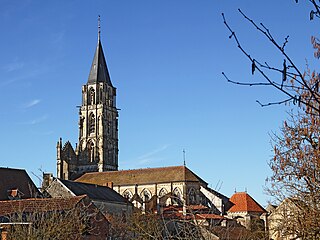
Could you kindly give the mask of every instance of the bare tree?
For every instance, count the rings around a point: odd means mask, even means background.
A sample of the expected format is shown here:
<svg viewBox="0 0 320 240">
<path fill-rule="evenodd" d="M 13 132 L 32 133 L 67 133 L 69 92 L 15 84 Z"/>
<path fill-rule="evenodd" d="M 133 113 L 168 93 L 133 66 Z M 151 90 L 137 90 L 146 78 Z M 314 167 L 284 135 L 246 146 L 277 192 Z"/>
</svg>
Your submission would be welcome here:
<svg viewBox="0 0 320 240">
<path fill-rule="evenodd" d="M 276 223 L 271 223 L 275 228 L 282 229 L 283 234 L 292 235 L 306 239 L 320 239 L 320 139 L 320 120 L 318 116 L 311 113 L 301 113 L 291 114 L 289 120 L 285 121 L 280 134 L 273 134 L 272 139 L 274 147 L 274 157 L 270 160 L 269 164 L 273 174 L 267 179 L 268 185 L 268 193 L 276 198 L 280 202 L 286 202 L 285 199 L 290 199 L 290 203 L 282 206 L 271 220 L 276 221 Z"/>
<path fill-rule="evenodd" d="M 232 80 L 223 72 L 223 76 L 231 83 L 244 86 L 262 86 L 271 87 L 277 90 L 283 94 L 283 99 L 279 101 L 271 101 L 267 103 L 261 103 L 258 99 L 257 102 L 262 106 L 268 106 L 278 104 L 292 103 L 292 104 L 301 106 L 306 111 L 310 110 L 320 115 L 319 74 L 315 72 L 312 78 L 297 66 L 294 61 L 285 50 L 289 40 L 289 36 L 286 36 L 282 42 L 278 41 L 273 35 L 270 29 L 262 23 L 259 24 L 250 18 L 242 11 L 238 9 L 243 18 L 249 22 L 258 32 L 264 36 L 281 55 L 283 59 L 283 62 L 281 66 L 275 66 L 263 60 L 263 57 L 255 57 L 251 55 L 248 50 L 243 47 L 236 33 L 227 21 L 225 15 L 222 13 L 224 24 L 230 33 L 229 38 L 234 40 L 237 46 L 240 50 L 251 63 L 251 73 L 254 74 L 259 73 L 262 79 L 255 82 L 245 82 Z M 313 0 L 309 0 L 313 7 L 313 8 L 310 12 L 310 18 L 312 21 L 315 17 L 320 18 L 319 1 Z M 315 55 L 318 59 L 320 56 L 320 46 L 319 39 L 313 37 L 310 39 L 315 50 Z M 274 73 L 278 74 L 278 77 L 274 78 Z M 300 95 L 303 89 L 304 95 Z"/>
<path fill-rule="evenodd" d="M 0 212 L 2 217 L 7 221 L 2 225 L 6 226 L 7 235 L 7 239 L 25 240 L 48 239 L 54 239 L 58 240 L 63 239 L 105 239 L 108 232 L 109 223 L 93 204 L 84 197 L 76 197 L 72 198 L 52 199 L 32 199 L 8 201 L 0 202 Z"/>
<path fill-rule="evenodd" d="M 268 106 L 278 104 L 296 104 L 300 107 L 295 112 L 291 112 L 288 119 L 280 130 L 280 134 L 272 134 L 272 140 L 274 151 L 274 157 L 270 160 L 269 165 L 273 173 L 267 180 L 268 186 L 267 191 L 278 200 L 278 203 L 282 202 L 270 219 L 271 231 L 279 233 L 281 237 L 288 237 L 292 239 L 320 239 L 320 229 L 319 225 L 320 217 L 320 120 L 320 103 L 319 86 L 320 76 L 318 72 L 309 70 L 308 65 L 305 71 L 300 69 L 285 50 L 289 40 L 289 35 L 281 41 L 276 40 L 271 31 L 262 23 L 258 24 L 239 9 L 239 13 L 261 34 L 265 37 L 282 56 L 283 62 L 281 66 L 274 66 L 262 60 L 264 57 L 254 57 L 242 45 L 236 33 L 227 21 L 223 13 L 224 23 L 230 33 L 229 38 L 234 40 L 240 50 L 251 63 L 251 73 L 260 75 L 260 80 L 256 82 L 249 82 L 233 81 L 223 74 L 228 81 L 234 84 L 246 86 L 265 86 L 273 88 L 282 93 L 283 100 L 265 103 L 257 102 L 262 106 Z M 310 21 L 320 17 L 320 0 L 308 0 L 311 4 Z M 310 40 L 315 51 L 314 56 L 320 58 L 320 40 L 313 36 Z"/>
</svg>

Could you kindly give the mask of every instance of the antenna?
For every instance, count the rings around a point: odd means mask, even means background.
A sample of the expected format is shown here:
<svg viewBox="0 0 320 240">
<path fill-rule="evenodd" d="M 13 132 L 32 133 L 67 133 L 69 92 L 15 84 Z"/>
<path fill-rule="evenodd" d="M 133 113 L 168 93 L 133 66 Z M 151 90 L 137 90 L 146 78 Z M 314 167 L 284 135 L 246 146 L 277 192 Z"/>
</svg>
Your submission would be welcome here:
<svg viewBox="0 0 320 240">
<path fill-rule="evenodd" d="M 183 165 L 186 166 L 186 152 L 184 148 L 183 151 Z"/>
</svg>

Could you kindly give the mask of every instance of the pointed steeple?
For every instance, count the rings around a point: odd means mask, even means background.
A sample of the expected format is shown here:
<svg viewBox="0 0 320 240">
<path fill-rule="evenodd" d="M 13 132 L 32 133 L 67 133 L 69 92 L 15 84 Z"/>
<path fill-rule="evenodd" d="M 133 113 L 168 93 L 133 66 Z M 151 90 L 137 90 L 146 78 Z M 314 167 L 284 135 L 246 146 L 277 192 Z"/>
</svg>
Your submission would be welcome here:
<svg viewBox="0 0 320 240">
<path fill-rule="evenodd" d="M 113 86 L 112 85 L 105 58 L 103 51 L 101 42 L 100 37 L 100 16 L 99 14 L 98 21 L 98 41 L 96 49 L 91 67 L 88 79 L 88 83 L 90 83 L 107 82 L 108 85 Z"/>
</svg>

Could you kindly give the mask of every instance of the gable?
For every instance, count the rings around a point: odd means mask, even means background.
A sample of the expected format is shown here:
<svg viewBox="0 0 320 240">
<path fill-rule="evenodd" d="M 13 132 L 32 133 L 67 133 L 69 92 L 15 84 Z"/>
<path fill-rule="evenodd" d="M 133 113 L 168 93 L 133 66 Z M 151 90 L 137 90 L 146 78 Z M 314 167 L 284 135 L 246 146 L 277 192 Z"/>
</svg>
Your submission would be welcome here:
<svg viewBox="0 0 320 240">
<path fill-rule="evenodd" d="M 21 198 L 25 199 L 26 198 L 39 197 L 41 194 L 37 188 L 36 186 L 28 175 L 26 171 L 21 169 L 3 168 L 0 167 L 0 200 L 8 200 L 8 191 L 17 189 L 21 194 Z"/>
<path fill-rule="evenodd" d="M 258 203 L 248 194 L 245 192 L 238 192 L 231 196 L 230 200 L 234 205 L 227 211 L 230 212 L 250 212 L 263 213 L 267 211 Z"/>
<path fill-rule="evenodd" d="M 68 140 L 63 147 L 62 150 L 62 158 L 67 159 L 75 160 L 76 156 L 75 152 L 70 142 Z"/>
</svg>

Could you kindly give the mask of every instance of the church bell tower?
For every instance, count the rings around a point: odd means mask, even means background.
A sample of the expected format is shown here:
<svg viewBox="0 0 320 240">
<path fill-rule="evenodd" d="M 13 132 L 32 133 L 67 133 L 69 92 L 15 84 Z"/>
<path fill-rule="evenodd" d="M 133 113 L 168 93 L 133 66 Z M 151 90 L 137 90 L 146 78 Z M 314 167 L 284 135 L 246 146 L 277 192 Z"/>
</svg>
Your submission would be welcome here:
<svg viewBox="0 0 320 240">
<path fill-rule="evenodd" d="M 82 103 L 79 109 L 79 142 L 74 151 L 69 141 L 63 146 L 61 138 L 57 145 L 57 177 L 64 179 L 73 179 L 87 172 L 97 172 L 118 170 L 118 111 L 116 107 L 116 88 L 112 85 L 101 43 L 100 34 L 100 17 L 99 15 L 98 26 L 98 40 L 88 79 L 87 83 L 82 86 Z"/>
</svg>

